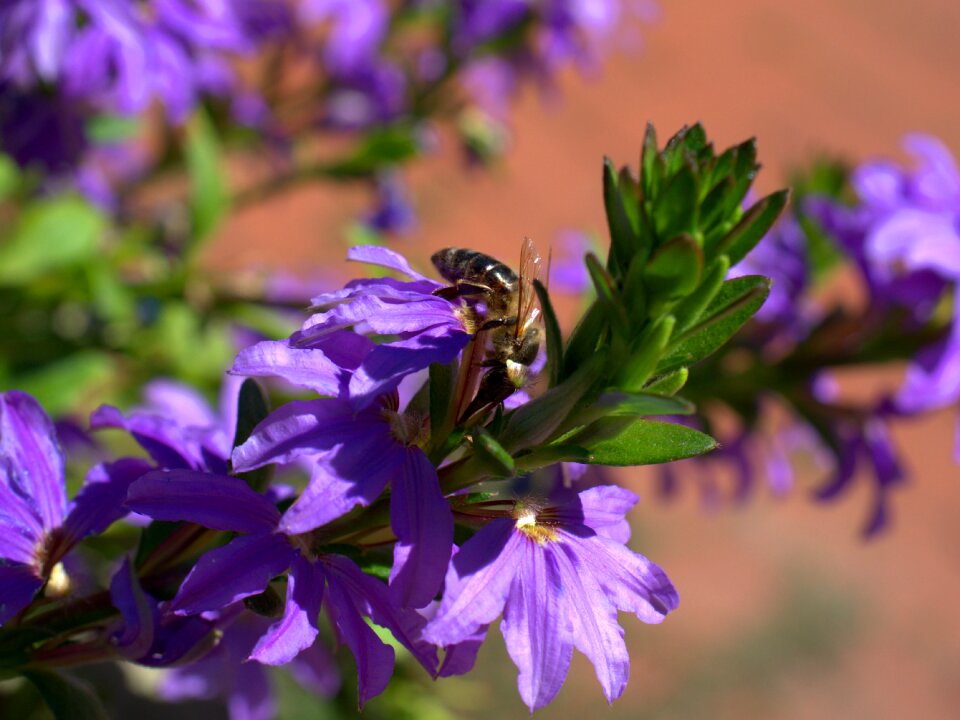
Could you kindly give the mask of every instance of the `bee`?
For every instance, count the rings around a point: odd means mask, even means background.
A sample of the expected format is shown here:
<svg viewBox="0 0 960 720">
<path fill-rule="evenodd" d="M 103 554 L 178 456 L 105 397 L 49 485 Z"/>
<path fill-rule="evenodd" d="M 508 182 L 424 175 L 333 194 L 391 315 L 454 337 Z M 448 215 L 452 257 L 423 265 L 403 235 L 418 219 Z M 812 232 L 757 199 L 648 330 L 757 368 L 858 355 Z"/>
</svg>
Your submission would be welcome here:
<svg viewBox="0 0 960 720">
<path fill-rule="evenodd" d="M 471 319 L 481 337 L 483 332 L 490 340 L 480 339 L 475 346 L 484 356 L 478 363 L 472 358 L 466 358 L 464 362 L 487 368 L 479 382 L 475 395 L 460 417 L 462 421 L 484 409 L 498 404 L 522 387 L 540 348 L 541 332 L 538 323 L 541 309 L 537 306 L 533 280 L 541 278 L 542 260 L 532 241 L 528 237 L 522 245 L 519 275 L 503 262 L 478 251 L 460 248 L 446 248 L 436 253 L 430 258 L 440 275 L 452 285 L 436 292 L 449 299 L 460 297 L 468 301 L 466 306 L 473 315 Z"/>
</svg>

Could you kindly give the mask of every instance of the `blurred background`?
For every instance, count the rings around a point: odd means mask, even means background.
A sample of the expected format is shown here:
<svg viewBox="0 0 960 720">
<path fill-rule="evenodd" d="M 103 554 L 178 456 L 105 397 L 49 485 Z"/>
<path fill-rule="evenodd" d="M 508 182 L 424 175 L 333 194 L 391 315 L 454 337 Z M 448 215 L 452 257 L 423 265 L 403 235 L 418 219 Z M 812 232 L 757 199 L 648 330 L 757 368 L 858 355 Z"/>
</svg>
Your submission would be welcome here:
<svg viewBox="0 0 960 720">
<path fill-rule="evenodd" d="M 669 501 L 658 497 L 653 473 L 632 473 L 621 478 L 641 495 L 632 547 L 666 567 L 681 593 L 681 608 L 661 626 L 649 627 L 622 615 L 632 659 L 631 681 L 622 699 L 608 709 L 589 663 L 578 654 L 562 694 L 537 717 L 683 718 L 955 718 L 960 704 L 960 621 L 955 610 L 960 591 L 960 483 L 952 455 L 954 415 L 942 412 L 894 428 L 912 483 L 892 497 L 893 523 L 889 531 L 866 543 L 857 532 L 870 499 L 864 482 L 832 505 L 813 504 L 808 496 L 817 474 L 800 470 L 797 489 L 785 498 L 755 496 L 744 506 L 706 510 L 692 485 Z M 643 30 L 642 46 L 615 50 L 596 77 L 569 72 L 552 98 L 528 86 L 510 117 L 511 147 L 488 171 L 466 173 L 455 153 L 440 153 L 414 165 L 409 185 L 418 225 L 409 238 L 393 246 L 426 267 L 430 252 L 452 244 L 479 248 L 514 263 L 523 235 L 547 245 L 565 228 L 605 232 L 599 181 L 603 154 L 620 163 L 636 163 L 645 124 L 651 120 L 664 138 L 685 123 L 702 121 L 719 148 L 756 135 L 763 169 L 757 182 L 761 193 L 783 186 L 792 172 L 821 153 L 854 162 L 883 154 L 897 159 L 903 133 L 920 129 L 938 136 L 956 152 L 960 149 L 960 101 L 955 76 L 960 66 L 960 5 L 950 0 L 811 0 L 807 2 L 663 0 L 659 21 Z M 304 275 L 342 267 L 344 226 L 364 208 L 364 193 L 313 184 L 234 214 L 208 247 L 205 262 L 212 271 L 228 273 L 252 266 L 288 269 Z M 475 673 L 435 684 L 445 703 L 465 718 L 526 717 L 499 633 L 491 633 Z M 856 393 L 897 387 L 899 372 L 843 377 L 844 391 Z M 284 717 L 299 716 L 290 704 Z"/>
</svg>

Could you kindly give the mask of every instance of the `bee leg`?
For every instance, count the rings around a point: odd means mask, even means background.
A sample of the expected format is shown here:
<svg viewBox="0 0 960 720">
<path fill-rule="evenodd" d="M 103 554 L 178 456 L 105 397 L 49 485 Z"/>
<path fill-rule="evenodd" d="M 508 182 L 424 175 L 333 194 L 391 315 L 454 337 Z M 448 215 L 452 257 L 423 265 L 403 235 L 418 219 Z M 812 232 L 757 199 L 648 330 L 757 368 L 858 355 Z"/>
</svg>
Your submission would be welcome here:
<svg viewBox="0 0 960 720">
<path fill-rule="evenodd" d="M 459 297 L 474 295 L 481 295 L 490 292 L 490 288 L 480 284 L 458 280 L 454 285 L 436 289 L 432 294 L 448 300 L 453 300 Z"/>
<path fill-rule="evenodd" d="M 480 329 L 485 331 L 501 327 L 510 327 L 516 325 L 517 321 L 516 317 L 509 317 L 507 318 L 497 318 L 486 321 L 480 326 Z"/>
<path fill-rule="evenodd" d="M 510 381 L 505 367 L 497 366 L 488 370 L 482 379 L 476 395 L 464 411 L 457 423 L 461 424 L 470 419 L 476 414 L 494 407 L 505 400 L 516 391 L 517 387 Z"/>
</svg>

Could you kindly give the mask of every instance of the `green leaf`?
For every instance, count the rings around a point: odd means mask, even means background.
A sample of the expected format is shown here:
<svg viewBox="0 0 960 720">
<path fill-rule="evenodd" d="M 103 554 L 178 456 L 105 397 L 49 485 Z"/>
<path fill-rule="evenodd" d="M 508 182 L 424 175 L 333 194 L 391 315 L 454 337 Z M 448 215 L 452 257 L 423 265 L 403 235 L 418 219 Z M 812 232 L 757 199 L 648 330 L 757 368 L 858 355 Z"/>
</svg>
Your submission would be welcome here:
<svg viewBox="0 0 960 720">
<path fill-rule="evenodd" d="M 583 438 L 576 436 L 569 441 L 584 446 L 590 453 L 588 463 L 612 466 L 632 466 L 664 463 L 700 455 L 715 449 L 718 443 L 708 435 L 682 425 L 652 420 L 635 420 L 613 436 L 589 443 L 589 427 Z M 599 424 L 610 422 L 602 419 Z"/>
<path fill-rule="evenodd" d="M 650 391 L 632 392 L 611 392 L 602 394 L 597 400 L 594 407 L 602 416 L 631 416 L 688 415 L 695 412 L 695 406 L 685 399 Z"/>
<path fill-rule="evenodd" d="M 516 470 L 513 457 L 486 429 L 481 426 L 474 426 L 470 432 L 476 457 L 481 460 L 483 465 L 493 476 L 506 477 L 512 477 L 516 475 Z"/>
<path fill-rule="evenodd" d="M 529 472 L 561 462 L 574 462 L 583 463 L 589 461 L 590 453 L 584 448 L 576 445 L 560 444 L 539 447 L 530 453 L 516 458 L 516 467 L 521 473 Z"/>
<path fill-rule="evenodd" d="M 103 402 L 109 399 L 103 396 L 118 377 L 118 367 L 113 355 L 96 350 L 83 350 L 59 359 L 21 376 L 17 381 L 18 387 L 36 398 L 49 414 L 54 416 L 76 410 L 94 401 Z"/>
<path fill-rule="evenodd" d="M 76 678 L 62 674 L 43 670 L 24 671 L 24 676 L 36 687 L 56 720 L 108 720 L 108 715 L 102 703 L 90 686 Z"/>
<path fill-rule="evenodd" d="M 687 381 L 689 374 L 689 370 L 684 367 L 657 378 L 648 384 L 645 388 L 646 391 L 672 396 L 684 387 Z"/>
<path fill-rule="evenodd" d="M 616 170 L 609 158 L 605 158 L 603 170 L 603 191 L 604 203 L 611 240 L 611 250 L 608 257 L 608 261 L 611 272 L 618 276 L 622 275 L 629 267 L 638 249 L 638 239 L 624 207 Z"/>
<path fill-rule="evenodd" d="M 603 360 L 600 356 L 594 355 L 578 367 L 572 375 L 561 383 L 513 411 L 508 416 L 503 429 L 497 438 L 509 453 L 514 454 L 518 451 L 541 443 L 550 437 L 578 404 L 582 401 L 597 380 L 597 371 Z"/>
<path fill-rule="evenodd" d="M 724 344 L 762 305 L 769 293 L 770 279 L 760 276 L 744 276 L 725 282 L 698 323 L 674 340 L 672 350 L 657 367 L 657 373 L 667 373 L 680 367 L 687 366 L 708 356 Z"/>
<path fill-rule="evenodd" d="M 641 172 L 640 183 L 645 199 L 653 197 L 659 188 L 660 174 L 659 153 L 656 132 L 653 124 L 648 122 L 646 128 L 641 156 Z"/>
<path fill-rule="evenodd" d="M 431 437 L 431 442 L 434 447 L 439 447 L 442 443 L 441 433 L 452 425 L 454 419 L 450 417 L 452 411 L 452 397 L 456 380 L 457 368 L 455 363 L 444 365 L 437 363 L 432 363 L 429 367 L 429 410 Z"/>
<path fill-rule="evenodd" d="M 268 400 L 259 384 L 253 378 L 247 378 L 241 386 L 237 401 L 237 421 L 233 447 L 237 447 L 245 442 L 250 436 L 254 429 L 270 412 Z M 265 490 L 272 476 L 272 467 L 268 465 L 239 475 L 251 488 L 259 492 Z"/>
<path fill-rule="evenodd" d="M 783 210 L 789 197 L 789 190 L 782 190 L 771 194 L 754 204 L 743 216 L 740 221 L 721 241 L 718 247 L 718 252 L 728 254 L 731 265 L 735 266 L 763 237 L 771 228 Z"/>
<path fill-rule="evenodd" d="M 250 436 L 253 430 L 270 412 L 267 398 L 256 380 L 252 378 L 246 378 L 241 385 L 237 400 L 237 419 L 233 447 L 237 447 L 245 442 Z"/>
<path fill-rule="evenodd" d="M 79 198 L 71 195 L 33 202 L 23 210 L 11 235 L 0 247 L 0 285 L 13 285 L 26 283 L 46 273 L 94 260 L 100 251 L 100 241 L 107 224 L 103 214 Z"/>
<path fill-rule="evenodd" d="M 653 219 L 655 232 L 658 239 L 662 241 L 684 233 L 695 234 L 698 225 L 699 184 L 693 166 L 685 162 L 654 199 Z"/>
<path fill-rule="evenodd" d="M 397 165 L 417 155 L 420 147 L 417 139 L 415 127 L 411 124 L 402 123 L 372 130 L 364 135 L 360 145 L 352 155 L 325 168 L 325 173 L 334 177 L 352 178 L 369 176 L 378 168 L 388 165 Z"/>
<path fill-rule="evenodd" d="M 537 294 L 543 316 L 546 339 L 546 366 L 543 371 L 548 380 L 548 387 L 552 387 L 559 383 L 563 359 L 563 343 L 559 324 L 546 289 L 539 280 L 534 280 L 534 288 Z"/>
<path fill-rule="evenodd" d="M 140 130 L 141 116 L 117 115 L 96 115 L 89 120 L 86 125 L 86 131 L 89 138 L 95 144 L 117 143 L 133 138 Z"/>
<path fill-rule="evenodd" d="M 200 111 L 187 126 L 184 151 L 190 182 L 190 205 L 193 229 L 193 239 L 196 243 L 206 238 L 215 230 L 228 208 L 229 204 L 228 184 L 223 164 L 219 138 L 211 120 L 205 112 Z"/>
<path fill-rule="evenodd" d="M 626 311 L 619 298 L 614 280 L 593 253 L 588 253 L 585 259 L 588 271 L 597 294 L 597 300 L 606 317 L 608 323 L 612 328 L 615 337 L 622 338 L 628 337 L 630 324 Z"/>
<path fill-rule="evenodd" d="M 604 311 L 598 300 L 594 301 L 580 319 L 574 329 L 567 343 L 563 358 L 564 362 L 561 380 L 565 379 L 571 375 L 578 367 L 595 354 L 598 343 L 606 327 L 604 320 Z"/>
<path fill-rule="evenodd" d="M 725 255 L 721 255 L 710 264 L 702 280 L 697 288 L 671 310 L 677 319 L 677 328 L 682 332 L 698 321 L 709 304 L 719 291 L 729 271 L 729 261 Z"/>
<path fill-rule="evenodd" d="M 652 255 L 645 268 L 644 279 L 652 301 L 669 302 L 685 297 L 700 284 L 704 264 L 703 253 L 694 239 L 688 235 L 680 235 L 661 245 Z"/>
<path fill-rule="evenodd" d="M 617 385 L 618 389 L 629 391 L 638 391 L 644 386 L 663 354 L 675 326 L 675 318 L 671 315 L 660 316 L 658 321 L 648 326 L 645 330 L 633 343 L 633 351 L 623 364 Z"/>
<path fill-rule="evenodd" d="M 7 155 L 0 153 L 0 201 L 5 200 L 17 190 L 21 181 L 21 176 L 19 167 L 15 161 Z"/>
</svg>

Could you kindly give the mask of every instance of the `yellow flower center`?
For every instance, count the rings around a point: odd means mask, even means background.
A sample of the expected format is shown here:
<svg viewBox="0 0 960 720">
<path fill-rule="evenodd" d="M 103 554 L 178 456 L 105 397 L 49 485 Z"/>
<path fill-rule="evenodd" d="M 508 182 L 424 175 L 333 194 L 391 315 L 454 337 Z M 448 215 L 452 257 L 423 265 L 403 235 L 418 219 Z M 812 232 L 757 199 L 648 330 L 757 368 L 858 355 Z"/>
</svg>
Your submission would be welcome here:
<svg viewBox="0 0 960 720">
<path fill-rule="evenodd" d="M 514 511 L 515 525 L 516 529 L 538 544 L 542 545 L 559 540 L 555 529 L 549 524 L 538 520 L 538 512 L 536 507 L 525 503 L 517 503 Z"/>
</svg>

